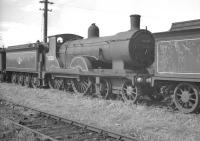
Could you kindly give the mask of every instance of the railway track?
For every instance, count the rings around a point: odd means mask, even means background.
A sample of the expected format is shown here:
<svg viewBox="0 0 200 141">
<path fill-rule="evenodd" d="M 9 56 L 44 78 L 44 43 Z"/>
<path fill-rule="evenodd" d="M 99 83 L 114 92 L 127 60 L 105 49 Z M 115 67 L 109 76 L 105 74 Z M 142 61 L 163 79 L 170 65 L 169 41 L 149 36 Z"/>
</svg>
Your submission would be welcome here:
<svg viewBox="0 0 200 141">
<path fill-rule="evenodd" d="M 122 141 L 139 141 L 139 139 L 130 136 L 126 136 L 118 133 L 107 131 L 94 126 L 87 125 L 79 122 L 53 115 L 49 113 L 40 111 L 40 110 L 25 106 L 14 103 L 13 102 L 1 99 L 0 102 L 0 119 L 3 120 L 10 122 L 19 128 L 23 128 L 23 129 L 33 133 L 34 137 L 36 135 L 38 140 L 49 141 L 83 141 L 105 141 L 103 140 L 109 141 L 113 141 L 117 140 Z"/>
</svg>

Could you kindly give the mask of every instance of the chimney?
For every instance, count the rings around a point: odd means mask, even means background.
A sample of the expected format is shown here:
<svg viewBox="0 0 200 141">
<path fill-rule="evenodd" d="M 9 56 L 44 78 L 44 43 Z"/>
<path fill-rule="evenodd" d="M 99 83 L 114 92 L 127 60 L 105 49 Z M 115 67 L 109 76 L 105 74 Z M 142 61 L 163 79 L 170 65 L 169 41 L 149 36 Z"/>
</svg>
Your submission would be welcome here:
<svg viewBox="0 0 200 141">
<path fill-rule="evenodd" d="M 96 23 L 92 23 L 90 27 L 88 29 L 88 38 L 99 37 L 99 28 L 94 24 Z"/>
<path fill-rule="evenodd" d="M 140 28 L 140 18 L 141 16 L 136 14 L 134 15 L 130 15 L 131 26 L 131 30 L 139 30 Z"/>
</svg>

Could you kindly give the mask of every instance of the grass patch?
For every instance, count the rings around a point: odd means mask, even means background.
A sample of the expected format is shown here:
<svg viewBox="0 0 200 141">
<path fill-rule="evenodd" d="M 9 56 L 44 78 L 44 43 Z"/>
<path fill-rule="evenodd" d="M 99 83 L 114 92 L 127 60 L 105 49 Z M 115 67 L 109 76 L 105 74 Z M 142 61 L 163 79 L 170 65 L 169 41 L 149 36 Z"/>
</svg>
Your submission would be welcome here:
<svg viewBox="0 0 200 141">
<path fill-rule="evenodd" d="M 149 107 L 144 105 L 127 105 L 120 101 L 116 101 L 96 99 L 88 97 L 83 97 L 69 94 L 65 92 L 49 89 L 32 89 L 14 85 L 10 84 L 1 83 L 0 88 L 0 96 L 9 100 L 22 104 L 36 108 L 64 117 L 69 118 L 73 120 L 77 120 L 87 124 L 95 125 L 105 129 L 119 132 L 123 134 L 139 137 L 141 140 L 150 141 L 200 141 L 200 115 L 192 114 L 173 113 L 164 108 L 153 107 Z"/>
</svg>

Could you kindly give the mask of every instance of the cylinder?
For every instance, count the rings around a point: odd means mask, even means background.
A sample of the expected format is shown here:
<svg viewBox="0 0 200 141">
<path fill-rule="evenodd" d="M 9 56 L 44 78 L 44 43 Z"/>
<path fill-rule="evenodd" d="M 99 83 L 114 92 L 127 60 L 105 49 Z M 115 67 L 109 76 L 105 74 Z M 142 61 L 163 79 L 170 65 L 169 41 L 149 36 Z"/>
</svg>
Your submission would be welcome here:
<svg viewBox="0 0 200 141">
<path fill-rule="evenodd" d="M 136 14 L 134 15 L 130 15 L 131 26 L 131 30 L 139 30 L 140 28 L 140 18 L 141 16 Z"/>
<path fill-rule="evenodd" d="M 99 37 L 99 29 L 95 24 L 94 22 L 92 25 L 91 23 L 91 25 L 88 29 L 88 38 Z"/>
</svg>

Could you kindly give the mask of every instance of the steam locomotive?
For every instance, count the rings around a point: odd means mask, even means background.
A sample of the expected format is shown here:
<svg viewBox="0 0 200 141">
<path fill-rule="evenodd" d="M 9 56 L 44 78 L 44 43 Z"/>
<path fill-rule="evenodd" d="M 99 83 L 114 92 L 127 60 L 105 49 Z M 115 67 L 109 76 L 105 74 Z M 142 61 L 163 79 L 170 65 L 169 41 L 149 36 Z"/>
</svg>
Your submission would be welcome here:
<svg viewBox="0 0 200 141">
<path fill-rule="evenodd" d="M 49 87 L 62 90 L 73 91 L 77 94 L 82 95 L 89 94 L 106 99 L 115 98 L 122 99 L 123 101 L 135 103 L 145 95 L 149 96 L 151 99 L 161 101 L 168 100 L 174 103 L 177 109 L 185 113 L 198 112 L 200 109 L 200 55 L 200 20 L 196 20 L 174 23 L 169 31 L 157 33 L 152 33 L 146 29 L 140 29 L 140 15 L 130 15 L 131 29 L 127 31 L 118 33 L 116 35 L 104 37 L 99 37 L 99 28 L 93 23 L 88 30 L 88 38 L 84 39 L 80 36 L 72 34 L 62 34 L 50 36 L 48 43 L 37 42 L 30 44 L 11 46 L 5 49 L 0 49 L 0 78 L 1 80 L 36 88 L 39 87 Z"/>
<path fill-rule="evenodd" d="M 94 24 L 91 25 L 88 30 L 88 38 L 84 39 L 80 36 L 72 34 L 62 34 L 50 36 L 47 44 L 39 42 L 30 44 L 11 46 L 1 51 L 1 78 L 3 78 L 10 82 L 33 87 L 47 86 L 58 89 L 68 90 L 72 90 L 81 95 L 95 93 L 95 95 L 106 99 L 115 97 L 128 101 L 136 102 L 142 92 L 141 87 L 150 82 L 148 82 L 151 76 L 147 69 L 154 61 L 154 56 L 155 41 L 152 33 L 145 29 L 140 29 L 140 15 L 130 15 L 131 29 L 127 31 L 118 33 L 115 36 L 99 37 L 99 28 Z"/>
</svg>

